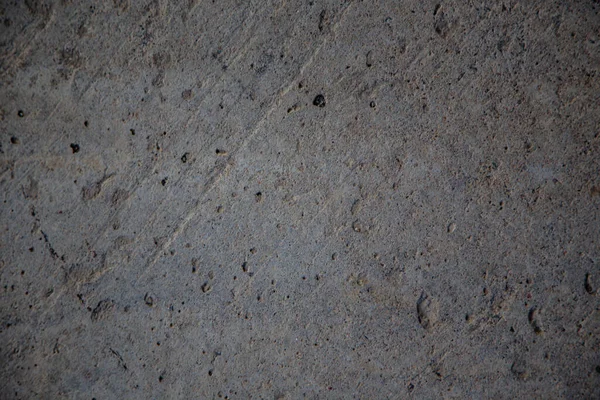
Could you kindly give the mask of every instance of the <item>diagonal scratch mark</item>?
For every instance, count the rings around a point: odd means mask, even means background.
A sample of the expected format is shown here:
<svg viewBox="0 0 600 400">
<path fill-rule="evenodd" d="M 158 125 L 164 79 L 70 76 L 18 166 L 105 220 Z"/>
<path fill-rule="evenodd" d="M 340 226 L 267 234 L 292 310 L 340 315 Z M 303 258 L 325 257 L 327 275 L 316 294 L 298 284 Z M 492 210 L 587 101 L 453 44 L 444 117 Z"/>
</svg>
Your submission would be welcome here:
<svg viewBox="0 0 600 400">
<path fill-rule="evenodd" d="M 136 281 L 136 283 L 146 274 L 149 269 L 157 263 L 165 249 L 173 243 L 185 229 L 193 219 L 199 211 L 202 205 L 202 201 L 220 180 L 223 174 L 227 173 L 232 165 L 231 161 L 226 165 L 225 169 L 218 172 L 211 177 L 204 186 L 200 198 L 192 208 L 188 211 L 175 230 L 170 234 L 168 239 L 160 249 L 156 250 Z M 236 154 L 243 150 L 248 144 L 258 133 L 263 127 L 265 123 L 281 103 L 282 99 L 295 85 L 296 80 L 312 65 L 323 47 L 329 39 L 329 37 L 324 37 L 299 70 L 299 72 L 293 77 L 288 85 L 281 88 L 270 103 L 270 106 L 263 116 L 255 125 L 251 132 L 232 154 Z M 333 26 L 330 36 L 335 34 L 339 26 L 353 3 L 349 3 L 342 11 L 338 19 Z M 152 174 L 148 173 L 132 186 L 131 190 L 134 191 L 146 182 Z M 196 115 L 186 122 L 186 128 L 198 116 Z M 222 74 L 211 88 L 217 85 L 222 79 L 225 74 Z M 318 215 L 326 208 L 330 201 L 330 199 L 317 214 Z M 113 215 L 121 212 L 125 204 L 116 210 Z M 238 53 L 233 62 L 238 60 L 244 55 Z M 103 230 L 105 233 L 110 227 L 108 221 Z M 97 241 L 104 235 L 98 235 Z M 161 202 L 162 205 L 167 199 Z M 201 102 L 205 101 L 206 97 Z"/>
<path fill-rule="evenodd" d="M 261 119 L 256 124 L 249 135 L 243 141 L 238 148 L 234 150 L 229 158 L 231 161 L 233 155 L 238 153 L 246 147 L 252 138 L 254 138 L 274 111 L 280 106 L 283 97 L 295 86 L 295 82 L 314 61 L 314 60 L 327 40 L 327 36 L 316 48 L 308 59 L 300 69 L 298 73 L 293 77 L 288 85 L 279 90 L 277 96 L 271 101 L 270 106 Z M 195 216 L 200 209 L 201 201 L 217 183 L 222 175 L 220 172 L 214 182 L 207 182 L 201 197 L 186 215 L 161 248 L 155 251 L 151 259 L 144 268 L 144 269 L 136 281 L 136 285 L 149 269 L 156 264 L 167 247 L 171 245 Z M 354 3 L 350 3 L 342 12 L 338 20 L 334 25 L 332 31 L 334 34 L 350 7 Z M 317 216 L 325 209 L 330 200 L 328 200 L 324 206 L 318 211 Z M 228 162 L 226 172 L 232 164 Z M 188 120 L 186 126 L 190 125 Z"/>
<path fill-rule="evenodd" d="M 149 169 L 148 172 L 144 175 L 133 185 L 128 189 L 132 194 L 140 187 L 149 180 L 152 175 L 151 171 Z M 206 94 L 199 104 L 202 105 L 208 97 L 212 89 L 223 80 L 225 73 L 222 73 L 217 79 L 206 92 Z M 184 131 L 195 120 L 197 116 L 199 111 L 187 120 L 183 127 Z M 119 213 L 125 208 L 128 203 L 126 202 L 119 207 L 111 216 L 112 218 Z M 102 234 L 97 236 L 100 237 L 110 229 L 110 222 L 107 222 L 102 230 Z M 253 13 L 247 17 L 243 20 L 241 25 L 244 25 L 249 18 L 253 15 Z M 182 178 L 180 178 L 173 184 L 178 184 Z M 166 201 L 167 200 L 162 200 L 161 205 Z M 198 107 L 200 111 L 202 107 Z M 194 4 L 193 8 L 197 7 Z M 107 220 L 110 221 L 110 218 Z"/>
<path fill-rule="evenodd" d="M 190 209 L 174 231 L 169 236 L 165 243 L 157 249 L 136 280 L 136 285 L 147 271 L 155 265 L 163 253 L 177 238 L 181 234 L 196 215 L 203 204 L 202 199 L 213 189 L 223 176 L 228 174 L 233 164 L 232 159 L 230 156 L 226 163 L 213 169 L 213 173 L 207 180 L 203 188 L 201 197 L 197 200 L 195 205 Z"/>
<path fill-rule="evenodd" d="M 301 67 L 299 72 L 284 91 L 279 96 L 283 96 L 287 94 L 295 85 L 296 80 L 303 75 L 307 68 L 311 66 L 323 47 L 328 41 L 328 36 L 325 36 L 321 43 L 317 45 L 315 49 L 309 57 L 307 61 Z M 332 27 L 330 35 L 335 36 L 336 32 L 340 25 L 353 3 L 349 3 L 342 11 L 340 15 L 337 20 Z"/>
<path fill-rule="evenodd" d="M 120 366 L 125 370 L 127 370 L 128 369 L 126 364 L 119 352 L 111 348 L 109 348 L 111 352 L 115 357 L 118 361 Z"/>
<path fill-rule="evenodd" d="M 152 170 L 148 169 L 147 173 L 139 177 L 134 184 L 128 188 L 131 194 L 129 199 L 112 212 L 106 222 L 100 230 L 95 239 L 90 245 L 94 248 L 100 240 L 104 237 L 105 233 L 111 229 L 112 219 L 119 214 L 129 205 L 135 191 L 146 183 L 152 176 Z M 190 222 L 199 210 L 202 202 L 199 199 L 170 236 L 169 239 L 161 249 L 155 252 L 153 258 L 141 274 L 142 275 L 153 265 L 157 262 L 165 248 L 173 242 L 181 233 Z M 201 198 L 204 198 L 218 182 L 224 173 L 227 173 L 233 164 L 230 157 L 228 163 L 225 167 L 225 171 L 221 170 L 211 176 L 204 186 Z M 66 289 L 59 292 L 55 293 L 55 304 L 66 291 Z M 226 74 L 224 72 L 211 87 L 212 88 L 221 82 Z M 54 108 L 51 112 L 50 116 L 54 115 L 62 103 L 62 99 Z M 60 139 L 60 136 L 46 147 L 45 151 Z M 241 26 L 255 14 L 251 13 L 242 22 Z M 81 256 L 74 262 L 79 263 L 85 257 Z M 119 47 L 117 52 L 125 47 L 125 41 Z M 237 61 L 241 56 L 234 57 L 234 61 Z M 207 94 L 200 104 L 204 102 L 208 96 Z M 248 46 L 249 41 L 247 41 L 243 49 Z M 27 171 L 26 175 L 33 167 L 32 165 Z M 161 205 L 168 199 L 164 199 L 161 203 Z M 182 178 L 175 182 L 176 185 Z M 254 26 L 250 24 L 250 29 Z M 185 126 L 189 126 L 189 121 Z M 136 282 L 142 277 L 140 276 Z"/>
<path fill-rule="evenodd" d="M 299 72 L 291 79 L 289 84 L 279 90 L 274 100 L 270 102 L 270 107 L 262 118 L 257 123 L 255 127 L 249 135 L 244 140 L 240 146 L 234 151 L 237 153 L 247 146 L 250 140 L 257 134 L 264 123 L 281 103 L 282 99 L 290 90 L 296 86 L 296 80 L 303 75 L 305 70 L 312 65 L 312 64 L 322 48 L 327 41 L 327 37 L 325 37 L 322 42 L 315 47 L 315 49 L 308 58 L 308 59 L 300 68 Z M 342 20 L 353 3 L 350 3 L 342 12 L 338 20 L 334 25 L 332 29 L 332 34 L 334 34 Z"/>
</svg>

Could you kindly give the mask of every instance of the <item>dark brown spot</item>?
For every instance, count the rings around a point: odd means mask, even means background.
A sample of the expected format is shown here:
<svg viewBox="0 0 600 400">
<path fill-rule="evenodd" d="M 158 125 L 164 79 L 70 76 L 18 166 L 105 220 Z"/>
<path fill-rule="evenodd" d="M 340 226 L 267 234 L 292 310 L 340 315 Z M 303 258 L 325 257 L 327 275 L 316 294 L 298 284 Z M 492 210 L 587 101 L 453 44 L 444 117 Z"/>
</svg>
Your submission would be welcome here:
<svg viewBox="0 0 600 400">
<path fill-rule="evenodd" d="M 322 94 L 320 94 L 316 96 L 313 101 L 313 105 L 319 107 L 325 107 L 326 103 L 325 98 Z"/>
</svg>

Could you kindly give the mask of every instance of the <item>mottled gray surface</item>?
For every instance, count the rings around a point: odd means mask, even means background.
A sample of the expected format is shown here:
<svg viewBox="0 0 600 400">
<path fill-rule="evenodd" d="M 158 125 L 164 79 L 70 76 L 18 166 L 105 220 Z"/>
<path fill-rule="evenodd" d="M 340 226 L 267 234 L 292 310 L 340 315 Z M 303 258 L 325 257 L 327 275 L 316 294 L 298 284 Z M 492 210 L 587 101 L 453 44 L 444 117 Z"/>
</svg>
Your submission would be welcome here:
<svg viewBox="0 0 600 400">
<path fill-rule="evenodd" d="M 223 1 L 121 0 L 98 2 L 1 1 L 0 54 L 0 323 L 0 395 L 1 399 L 318 398 L 600 398 L 600 4 L 596 1 Z"/>
</svg>

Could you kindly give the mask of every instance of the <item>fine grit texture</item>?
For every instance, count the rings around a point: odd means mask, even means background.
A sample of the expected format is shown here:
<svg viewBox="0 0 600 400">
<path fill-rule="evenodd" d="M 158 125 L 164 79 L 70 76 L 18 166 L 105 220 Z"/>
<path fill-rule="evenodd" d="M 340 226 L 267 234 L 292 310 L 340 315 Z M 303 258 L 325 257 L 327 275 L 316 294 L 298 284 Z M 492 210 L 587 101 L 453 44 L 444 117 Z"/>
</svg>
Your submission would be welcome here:
<svg viewBox="0 0 600 400">
<path fill-rule="evenodd" d="M 600 5 L 599 1 L 224 0 L 4 1 L 0 10 L 0 399 L 331 399 L 600 398 Z"/>
</svg>

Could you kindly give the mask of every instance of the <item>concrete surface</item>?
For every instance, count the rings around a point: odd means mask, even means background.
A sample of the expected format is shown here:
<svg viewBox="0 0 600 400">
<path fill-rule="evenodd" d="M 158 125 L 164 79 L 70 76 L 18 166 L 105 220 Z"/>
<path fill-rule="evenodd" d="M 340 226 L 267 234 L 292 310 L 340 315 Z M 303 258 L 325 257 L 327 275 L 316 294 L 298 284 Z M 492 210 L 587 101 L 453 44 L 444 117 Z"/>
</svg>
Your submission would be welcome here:
<svg viewBox="0 0 600 400">
<path fill-rule="evenodd" d="M 600 4 L 596 1 L 216 1 L 121 0 L 94 2 L 1 1 L 0 54 L 0 189 L 0 398 L 139 399 L 183 398 L 268 399 L 600 398 Z"/>
</svg>

